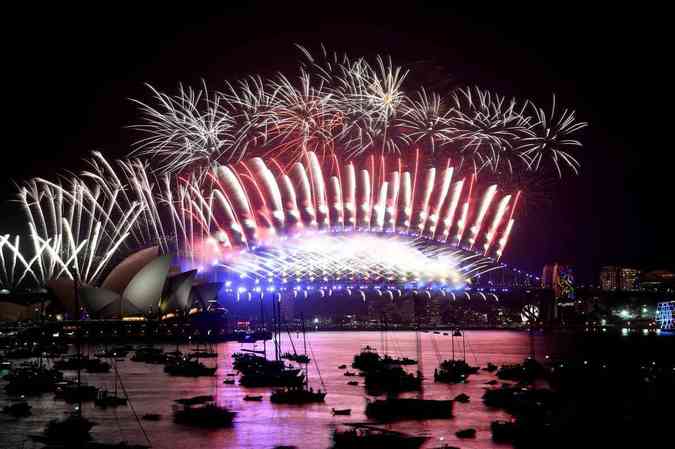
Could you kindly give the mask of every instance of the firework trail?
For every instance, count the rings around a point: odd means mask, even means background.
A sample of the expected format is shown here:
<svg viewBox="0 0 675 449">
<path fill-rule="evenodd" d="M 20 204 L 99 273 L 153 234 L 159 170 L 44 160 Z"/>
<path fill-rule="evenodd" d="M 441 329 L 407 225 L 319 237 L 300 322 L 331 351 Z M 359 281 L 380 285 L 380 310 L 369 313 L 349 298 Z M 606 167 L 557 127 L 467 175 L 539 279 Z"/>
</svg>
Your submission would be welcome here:
<svg viewBox="0 0 675 449">
<path fill-rule="evenodd" d="M 0 284 L 3 288 L 11 290 L 21 286 L 24 280 L 29 276 L 34 282 L 39 282 L 37 277 L 31 268 L 34 260 L 27 261 L 22 254 L 20 240 L 20 236 L 16 236 L 12 239 L 9 234 L 0 235 Z"/>
</svg>

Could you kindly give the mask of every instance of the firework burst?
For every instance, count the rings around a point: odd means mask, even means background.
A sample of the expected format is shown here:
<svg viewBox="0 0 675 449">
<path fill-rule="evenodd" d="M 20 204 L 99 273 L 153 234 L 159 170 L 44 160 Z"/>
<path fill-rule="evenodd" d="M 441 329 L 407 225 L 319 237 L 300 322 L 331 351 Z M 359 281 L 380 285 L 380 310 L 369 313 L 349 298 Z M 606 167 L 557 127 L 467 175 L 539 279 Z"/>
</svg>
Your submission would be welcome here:
<svg viewBox="0 0 675 449">
<path fill-rule="evenodd" d="M 407 93 L 408 70 L 395 64 L 390 57 L 377 56 L 373 62 L 323 50 L 317 58 L 298 45 L 303 58 L 297 80 L 280 74 L 271 79 L 253 76 L 234 83 L 227 82 L 225 91 L 210 95 L 205 87 L 197 89 L 179 87 L 178 94 L 171 96 L 151 89 L 156 105 L 152 106 L 138 100 L 143 121 L 134 128 L 146 135 L 137 142 L 134 154 L 149 158 L 153 171 L 170 173 L 192 167 L 201 162 L 208 165 L 235 162 L 257 156 L 273 156 L 291 165 L 309 151 L 317 152 L 323 161 L 335 156 L 345 159 L 358 158 L 372 154 L 409 153 L 420 147 L 427 153 L 442 152 L 443 156 L 469 162 L 474 171 L 513 172 L 519 170 L 544 170 L 549 161 L 561 176 L 563 166 L 569 166 L 576 173 L 580 165 L 572 152 L 582 145 L 573 136 L 587 124 L 576 121 L 575 113 L 569 110 L 557 111 L 555 104 L 548 115 L 532 102 L 510 99 L 477 87 L 457 88 L 443 94 L 429 91 L 422 86 L 414 86 L 412 96 Z"/>
<path fill-rule="evenodd" d="M 543 109 L 530 102 L 530 106 L 536 116 L 536 121 L 530 129 L 531 135 L 522 139 L 517 149 L 528 164 L 528 168 L 535 171 L 539 170 L 545 160 L 550 159 L 559 177 L 562 177 L 562 166 L 567 166 L 577 175 L 580 165 L 579 161 L 572 155 L 572 150 L 582 146 L 581 142 L 573 138 L 574 134 L 588 125 L 586 122 L 577 122 L 575 112 L 568 109 L 561 110 L 556 108 L 556 98 L 554 94 L 551 110 L 548 116 Z"/>
</svg>

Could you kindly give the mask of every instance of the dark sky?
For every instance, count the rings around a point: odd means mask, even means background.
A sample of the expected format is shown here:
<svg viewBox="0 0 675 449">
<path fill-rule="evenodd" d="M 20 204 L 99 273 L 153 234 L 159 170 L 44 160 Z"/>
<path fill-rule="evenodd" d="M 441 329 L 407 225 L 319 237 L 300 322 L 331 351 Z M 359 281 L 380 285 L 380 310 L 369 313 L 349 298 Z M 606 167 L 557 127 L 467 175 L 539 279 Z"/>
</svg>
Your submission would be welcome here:
<svg viewBox="0 0 675 449">
<path fill-rule="evenodd" d="M 594 279 L 599 265 L 619 263 L 648 267 L 673 266 L 673 161 L 670 114 L 672 46 L 670 16 L 665 10 L 613 5 L 611 9 L 558 3 L 554 9 L 543 9 L 544 5 L 448 9 L 411 1 L 403 8 L 390 1 L 365 10 L 362 3 L 314 2 L 286 8 L 271 7 L 261 2 L 228 9 L 185 3 L 179 8 L 141 6 L 93 9 L 71 6 L 46 9 L 28 3 L 20 10 L 4 10 L 2 23 L 5 88 L 3 103 L 10 118 L 4 120 L 1 207 L 5 222 L 0 232 L 16 232 L 22 214 L 11 201 L 15 191 L 12 183 L 33 175 L 52 176 L 60 169 L 77 169 L 89 150 L 100 149 L 113 158 L 126 155 L 134 134 L 123 127 L 136 121 L 136 110 L 127 97 L 147 98 L 144 81 L 169 91 L 179 82 L 197 84 L 203 77 L 211 88 L 221 87 L 222 81 L 253 73 L 294 72 L 298 55 L 293 42 L 316 48 L 319 44 L 355 55 L 391 54 L 397 61 L 429 67 L 459 83 L 475 83 L 507 95 L 529 98 L 546 105 L 555 91 L 559 103 L 577 109 L 578 118 L 592 125 L 583 132 L 582 175 L 565 179 L 552 188 L 549 201 L 533 202 L 515 228 L 507 263 L 539 272 L 542 264 L 556 260 L 574 264 L 582 280 Z"/>
</svg>

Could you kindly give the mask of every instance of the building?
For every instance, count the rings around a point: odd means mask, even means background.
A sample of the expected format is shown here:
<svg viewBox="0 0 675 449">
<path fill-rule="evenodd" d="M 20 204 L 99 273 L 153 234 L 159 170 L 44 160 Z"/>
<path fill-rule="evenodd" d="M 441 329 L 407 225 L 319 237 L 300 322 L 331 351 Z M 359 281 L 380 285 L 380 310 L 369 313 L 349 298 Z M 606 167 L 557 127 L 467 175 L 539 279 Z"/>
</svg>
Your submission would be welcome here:
<svg viewBox="0 0 675 449">
<path fill-rule="evenodd" d="M 609 291 L 617 290 L 619 287 L 619 267 L 613 266 L 602 266 L 600 273 L 600 287 L 602 290 Z"/>
<path fill-rule="evenodd" d="M 640 277 L 640 289 L 650 291 L 657 292 L 670 293 L 675 292 L 675 272 L 669 270 L 659 269 L 646 272 Z"/>
<path fill-rule="evenodd" d="M 638 290 L 641 271 L 634 268 L 615 266 L 605 266 L 601 268 L 600 275 L 600 285 L 601 289 L 606 291 L 629 290 Z"/>
<path fill-rule="evenodd" d="M 572 299 L 574 296 L 574 276 L 572 267 L 563 264 L 556 263 L 545 265 L 542 275 L 542 288 L 553 290 L 555 299 Z"/>
<path fill-rule="evenodd" d="M 619 288 L 622 290 L 628 290 L 630 291 L 639 289 L 639 280 L 641 272 L 640 270 L 633 268 L 622 267 L 619 273 Z"/>
<path fill-rule="evenodd" d="M 665 330 L 672 330 L 674 327 L 673 313 L 675 310 L 675 301 L 664 302 L 658 303 L 656 313 L 656 322 L 660 329 Z"/>
</svg>

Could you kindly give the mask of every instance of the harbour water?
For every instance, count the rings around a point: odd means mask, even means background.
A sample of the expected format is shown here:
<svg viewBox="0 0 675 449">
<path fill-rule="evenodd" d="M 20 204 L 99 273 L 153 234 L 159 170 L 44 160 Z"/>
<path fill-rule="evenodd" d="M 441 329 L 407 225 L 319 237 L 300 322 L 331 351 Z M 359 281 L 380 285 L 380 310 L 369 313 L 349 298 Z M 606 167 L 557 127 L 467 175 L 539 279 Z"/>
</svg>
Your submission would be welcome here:
<svg viewBox="0 0 675 449">
<path fill-rule="evenodd" d="M 218 359 L 204 359 L 205 364 L 218 367 L 216 376 L 195 378 L 171 377 L 164 373 L 163 366 L 134 362 L 128 359 L 116 363 L 132 407 L 99 409 L 88 403 L 84 405 L 84 414 L 98 423 L 91 433 L 96 440 L 110 442 L 126 441 L 130 443 L 147 444 L 143 432 L 147 434 L 153 448 L 163 449 L 184 448 L 271 448 L 280 445 L 295 446 L 299 449 L 330 448 L 332 428 L 339 423 L 367 421 L 364 412 L 367 398 L 361 377 L 346 377 L 338 365 L 350 365 L 354 355 L 367 345 L 395 356 L 416 358 L 416 339 L 414 331 L 391 331 L 384 335 L 379 332 L 312 332 L 307 334 L 309 356 L 317 361 L 309 365 L 310 384 L 314 389 L 323 388 L 321 378 L 328 393 L 325 404 L 301 406 L 271 404 L 269 400 L 270 388 L 246 388 L 222 383 L 232 371 L 232 353 L 239 351 L 243 344 L 232 342 L 217 344 Z M 440 360 L 451 358 L 451 336 L 428 332 L 420 334 L 425 398 L 450 399 L 463 392 L 471 398 L 469 403 L 456 403 L 452 419 L 398 422 L 384 427 L 430 437 L 424 448 L 439 447 L 445 445 L 478 448 L 510 447 L 491 442 L 490 421 L 509 418 L 504 411 L 490 409 L 483 405 L 481 398 L 486 382 L 496 377 L 482 370 L 465 384 L 455 385 L 433 383 L 433 373 Z M 531 342 L 527 333 L 514 331 L 465 331 L 466 359 L 470 364 L 484 366 L 489 362 L 500 364 L 521 362 L 530 352 Z M 28 399 L 33 407 L 33 415 L 19 420 L 0 414 L 0 446 L 10 448 L 42 447 L 31 441 L 28 435 L 40 433 L 50 419 L 60 417 L 71 408 L 63 402 L 54 400 L 52 393 Z M 172 420 L 172 407 L 175 399 L 205 394 L 215 395 L 219 404 L 227 406 L 238 413 L 233 428 L 213 430 L 196 429 L 175 424 Z M 570 346 L 557 344 L 549 337 L 537 336 L 533 340 L 537 356 L 557 356 Z M 112 390 L 114 374 L 82 374 L 83 381 Z M 467 444 L 455 437 L 455 432 L 468 427 L 476 428 L 478 435 Z M 148 413 L 159 413 L 163 418 L 158 421 L 142 421 L 142 430 L 133 413 L 139 417 Z M 247 402 L 242 399 L 247 394 L 262 394 L 263 402 Z M 331 408 L 352 410 L 351 416 L 332 416 Z M 462 338 L 454 338 L 456 356 L 463 357 Z M 286 334 L 281 351 L 292 351 Z M 294 336 L 296 346 L 302 347 L 302 335 Z M 5 391 L 0 387 L 0 403 L 6 403 Z M 267 342 L 268 355 L 273 357 L 273 346 Z M 358 380 L 359 386 L 347 385 L 350 380 Z M 175 350 L 175 345 L 166 345 L 165 350 Z M 75 372 L 66 372 L 67 377 L 73 377 Z"/>
</svg>

